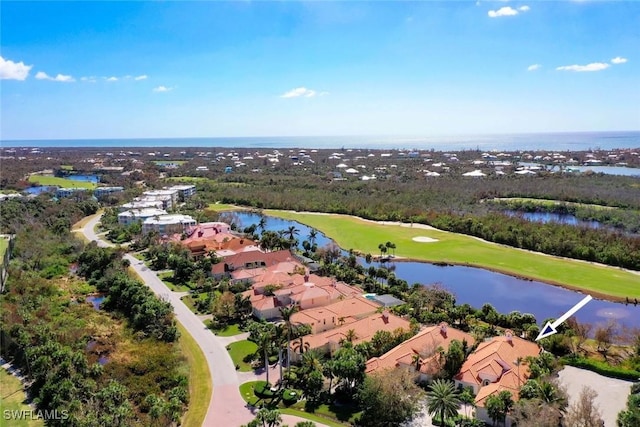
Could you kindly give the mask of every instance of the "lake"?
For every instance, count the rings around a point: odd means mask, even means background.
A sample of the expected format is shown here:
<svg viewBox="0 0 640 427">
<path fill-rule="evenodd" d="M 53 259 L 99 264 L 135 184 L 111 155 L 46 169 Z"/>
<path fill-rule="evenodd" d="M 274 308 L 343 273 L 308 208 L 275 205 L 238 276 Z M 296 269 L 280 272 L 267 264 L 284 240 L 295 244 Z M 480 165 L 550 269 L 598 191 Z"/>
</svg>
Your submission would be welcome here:
<svg viewBox="0 0 640 427">
<path fill-rule="evenodd" d="M 442 266 L 421 262 L 401 262 L 397 261 L 392 263 L 396 277 L 405 280 L 411 285 L 415 283 L 428 284 L 439 283 L 454 294 L 458 304 L 467 303 L 477 308 L 486 303 L 492 304 L 500 313 L 508 313 L 514 310 L 534 314 L 540 326 L 546 318 L 559 317 L 584 297 L 583 293 L 574 291 L 540 282 L 521 279 L 511 276 L 478 268 L 462 266 Z M 594 299 L 577 313 L 577 317 L 581 322 L 604 323 L 609 319 L 613 319 L 626 326 L 633 327 L 640 327 L 640 305 L 618 303 Z M 266 229 L 274 231 L 282 230 L 294 225 L 299 231 L 299 242 L 307 239 L 312 228 L 294 221 L 267 216 Z M 259 223 L 260 215 L 247 212 L 233 212 L 224 220 L 237 222 L 241 228 Z M 315 242 L 321 247 L 333 241 L 318 231 Z M 366 266 L 364 259 L 360 258 L 360 262 Z"/>
<path fill-rule="evenodd" d="M 585 221 L 579 219 L 573 215 L 567 214 L 562 214 L 546 212 L 522 212 L 511 210 L 507 210 L 503 213 L 510 216 L 519 217 L 528 221 L 545 223 L 552 222 L 563 224 L 587 227 L 590 228 L 599 228 L 601 227 L 616 230 L 615 228 L 606 226 L 597 221 Z"/>
</svg>

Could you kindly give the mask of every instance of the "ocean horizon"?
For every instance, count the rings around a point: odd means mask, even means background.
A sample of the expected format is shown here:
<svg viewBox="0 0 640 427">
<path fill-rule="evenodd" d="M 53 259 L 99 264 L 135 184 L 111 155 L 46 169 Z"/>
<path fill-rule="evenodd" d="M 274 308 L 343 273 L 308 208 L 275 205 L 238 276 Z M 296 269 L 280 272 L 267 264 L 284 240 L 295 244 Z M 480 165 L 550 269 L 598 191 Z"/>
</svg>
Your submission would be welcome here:
<svg viewBox="0 0 640 427">
<path fill-rule="evenodd" d="M 219 137 L 171 138 L 74 139 L 30 140 L 0 140 L 0 146 L 4 148 L 75 148 L 79 147 L 92 148 L 170 148 L 248 148 L 265 149 L 288 148 L 311 149 L 413 149 L 443 151 L 450 150 L 480 150 L 484 151 L 497 150 L 507 151 L 528 150 L 569 151 L 602 150 L 633 148 L 640 148 L 640 131 L 612 131 L 608 132 L 568 132 L 437 136 L 317 136 Z"/>
</svg>

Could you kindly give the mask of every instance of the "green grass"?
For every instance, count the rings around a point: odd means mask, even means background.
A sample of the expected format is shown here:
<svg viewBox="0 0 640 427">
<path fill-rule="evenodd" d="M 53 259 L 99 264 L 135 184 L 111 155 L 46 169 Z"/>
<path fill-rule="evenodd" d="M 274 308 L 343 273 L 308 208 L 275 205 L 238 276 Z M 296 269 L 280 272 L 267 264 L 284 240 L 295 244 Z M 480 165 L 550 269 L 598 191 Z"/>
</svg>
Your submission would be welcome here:
<svg viewBox="0 0 640 427">
<path fill-rule="evenodd" d="M 182 426 L 187 427 L 199 427 L 203 425 L 208 409 L 212 393 L 212 380 L 204 354 L 197 343 L 181 324 L 177 323 L 180 334 L 179 344 L 182 352 L 186 359 L 189 367 L 189 390 L 190 396 L 188 409 L 183 418 Z"/>
<path fill-rule="evenodd" d="M 207 210 L 210 210 L 218 212 L 223 211 L 237 210 L 241 210 L 243 208 L 234 205 L 221 203 L 213 203 L 208 205 Z"/>
<path fill-rule="evenodd" d="M 189 292 L 190 288 L 185 285 L 177 285 L 173 283 L 173 272 L 164 272 L 157 275 L 167 287 L 169 287 L 171 291 L 176 292 Z"/>
<path fill-rule="evenodd" d="M 227 325 L 224 329 L 220 330 L 216 330 L 214 331 L 215 335 L 222 337 L 228 337 L 237 335 L 243 333 L 238 324 L 229 324 L 231 325 Z"/>
<path fill-rule="evenodd" d="M 29 182 L 36 183 L 40 185 L 51 186 L 57 186 L 65 188 L 78 188 L 93 189 L 97 187 L 95 183 L 83 181 L 76 181 L 68 179 L 49 176 L 35 175 L 31 175 L 29 178 Z"/>
<path fill-rule="evenodd" d="M 71 171 L 74 169 L 72 165 L 60 165 L 60 169 L 64 170 Z"/>
<path fill-rule="evenodd" d="M 4 256 L 9 244 L 9 240 L 3 237 L 0 237 L 0 260 L 4 259 Z"/>
<path fill-rule="evenodd" d="M 277 409 L 283 414 L 296 416 L 333 427 L 343 427 L 349 424 L 345 424 L 337 421 L 338 415 L 330 411 L 328 405 L 322 405 L 317 409 L 315 413 L 308 413 L 300 409 L 296 409 L 295 407 L 304 407 L 304 401 L 300 401 L 292 407 L 286 408 L 282 407 Z M 258 381 L 245 382 L 238 387 L 241 395 L 245 401 L 253 406 L 256 406 L 260 400 L 254 393 L 254 386 Z M 354 418 L 357 414 L 353 414 Z"/>
<path fill-rule="evenodd" d="M 0 426 L 15 427 L 37 427 L 44 426 L 43 420 L 6 420 L 4 416 L 4 411 L 28 411 L 33 409 L 29 405 L 25 403 L 26 397 L 22 384 L 17 378 L 10 374 L 4 369 L 0 368 Z"/>
<path fill-rule="evenodd" d="M 382 225 L 345 215 L 321 215 L 272 210 L 267 210 L 265 214 L 298 221 L 321 231 L 334 240 L 344 249 L 353 249 L 364 253 L 379 254 L 378 244 L 390 241 L 397 245 L 396 256 L 420 261 L 437 262 L 474 266 L 590 292 L 595 296 L 605 297 L 621 300 L 640 297 L 640 275 L 622 269 L 555 257 L 486 242 L 470 236 L 431 229 L 420 229 L 417 224 L 413 226 Z M 414 242 L 412 237 L 425 236 L 439 240 L 432 243 Z"/>
<path fill-rule="evenodd" d="M 247 372 L 252 371 L 250 363 L 246 363 L 243 359 L 247 356 L 255 353 L 258 348 L 256 344 L 250 341 L 246 340 L 234 342 L 227 346 L 229 349 L 229 353 L 235 365 L 239 366 L 239 371 L 243 372 Z"/>
</svg>

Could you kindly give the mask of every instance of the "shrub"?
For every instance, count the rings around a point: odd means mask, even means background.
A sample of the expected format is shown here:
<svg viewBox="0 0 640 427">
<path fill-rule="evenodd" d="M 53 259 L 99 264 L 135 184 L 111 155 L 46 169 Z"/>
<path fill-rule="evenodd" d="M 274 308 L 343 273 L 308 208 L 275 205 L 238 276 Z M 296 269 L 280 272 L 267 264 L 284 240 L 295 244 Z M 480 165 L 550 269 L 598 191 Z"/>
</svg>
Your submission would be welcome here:
<svg viewBox="0 0 640 427">
<path fill-rule="evenodd" d="M 608 377 L 626 380 L 636 381 L 640 379 L 640 372 L 610 365 L 604 362 L 580 357 L 566 357 L 562 359 L 565 364 L 572 366 L 589 370 Z"/>
<path fill-rule="evenodd" d="M 293 404 L 296 403 L 300 395 L 300 393 L 294 390 L 286 389 L 282 391 L 282 399 L 284 404 L 288 406 Z"/>
<path fill-rule="evenodd" d="M 273 398 L 275 395 L 275 393 L 271 391 L 271 385 L 265 381 L 259 381 L 255 384 L 254 389 L 254 393 L 257 397 L 262 399 L 269 398 Z"/>
</svg>

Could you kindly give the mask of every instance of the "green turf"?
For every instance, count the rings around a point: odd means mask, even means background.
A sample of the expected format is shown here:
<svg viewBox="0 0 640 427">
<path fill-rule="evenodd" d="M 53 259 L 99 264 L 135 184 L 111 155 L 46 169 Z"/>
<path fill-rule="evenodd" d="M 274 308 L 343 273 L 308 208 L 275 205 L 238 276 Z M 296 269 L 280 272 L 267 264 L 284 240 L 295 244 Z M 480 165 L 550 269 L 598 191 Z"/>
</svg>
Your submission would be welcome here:
<svg viewBox="0 0 640 427">
<path fill-rule="evenodd" d="M 3 237 L 0 237 L 0 260 L 4 259 L 4 257 L 5 253 L 8 248 L 9 240 Z"/>
<path fill-rule="evenodd" d="M 363 253 L 379 254 L 378 244 L 389 241 L 395 243 L 397 256 L 423 261 L 448 263 L 475 266 L 592 292 L 596 295 L 613 297 L 619 299 L 640 297 L 640 275 L 617 268 L 550 256 L 491 243 L 470 236 L 431 229 L 420 229 L 417 224 L 413 226 L 383 225 L 344 215 L 322 215 L 284 211 L 268 210 L 266 214 L 297 221 L 318 229 L 337 242 L 342 248 L 358 250 Z M 439 240 L 432 243 L 421 243 L 411 240 L 417 236 L 425 236 Z"/>
<path fill-rule="evenodd" d="M 243 208 L 234 205 L 221 203 L 213 203 L 208 205 L 207 210 L 210 210 L 218 212 L 222 211 L 239 210 Z"/>
<path fill-rule="evenodd" d="M 58 186 L 64 188 L 78 188 L 93 189 L 97 187 L 95 183 L 83 181 L 77 181 L 68 179 L 49 176 L 35 175 L 31 175 L 29 178 L 29 182 L 36 183 L 40 185 L 49 186 Z"/>
<path fill-rule="evenodd" d="M 224 337 L 234 336 L 243 333 L 242 329 L 241 331 L 238 324 L 231 324 L 227 326 L 223 329 L 219 330 L 215 330 L 214 332 L 217 336 Z"/>
<path fill-rule="evenodd" d="M 316 410 L 316 414 L 306 412 L 300 409 L 291 408 L 277 408 L 282 414 L 293 415 L 333 427 L 342 427 L 350 424 L 344 424 L 336 421 L 336 414 L 330 412 L 327 405 L 322 405 Z M 253 406 L 255 406 L 261 400 L 254 395 L 254 386 L 258 381 L 245 382 L 239 386 L 239 390 L 244 400 Z M 326 416 L 317 416 L 318 410 Z M 294 406 L 300 405 L 304 406 L 304 401 L 298 403 Z M 328 411 L 323 411 L 321 407 L 326 407 Z"/>
<path fill-rule="evenodd" d="M 241 372 L 247 372 L 252 371 L 251 365 L 242 360 L 247 356 L 255 353 L 258 348 L 256 344 L 250 341 L 246 340 L 234 342 L 228 345 L 230 355 L 234 363 L 234 365 L 238 365 Z"/>
<path fill-rule="evenodd" d="M 18 419 L 6 419 L 5 416 L 11 417 L 12 412 L 5 413 L 5 411 L 28 411 L 33 410 L 29 405 L 25 403 L 26 396 L 22 384 L 17 378 L 10 374 L 4 369 L 0 367 L 0 427 L 35 427 L 44 426 L 44 421 L 35 419 L 34 420 Z M 26 418 L 30 418 L 27 412 Z M 32 415 L 36 416 L 35 411 Z"/>
<path fill-rule="evenodd" d="M 189 393 L 190 395 L 188 408 L 183 418 L 182 426 L 186 427 L 197 427 L 202 426 L 208 410 L 212 392 L 212 380 L 204 354 L 194 339 L 179 322 L 177 324 L 180 335 L 179 343 L 182 354 L 186 357 L 189 368 Z"/>
<path fill-rule="evenodd" d="M 186 292 L 191 291 L 189 287 L 185 285 L 177 285 L 173 283 L 173 271 L 163 272 L 156 275 L 160 278 L 165 285 L 170 288 L 171 291 L 176 292 Z"/>
</svg>

